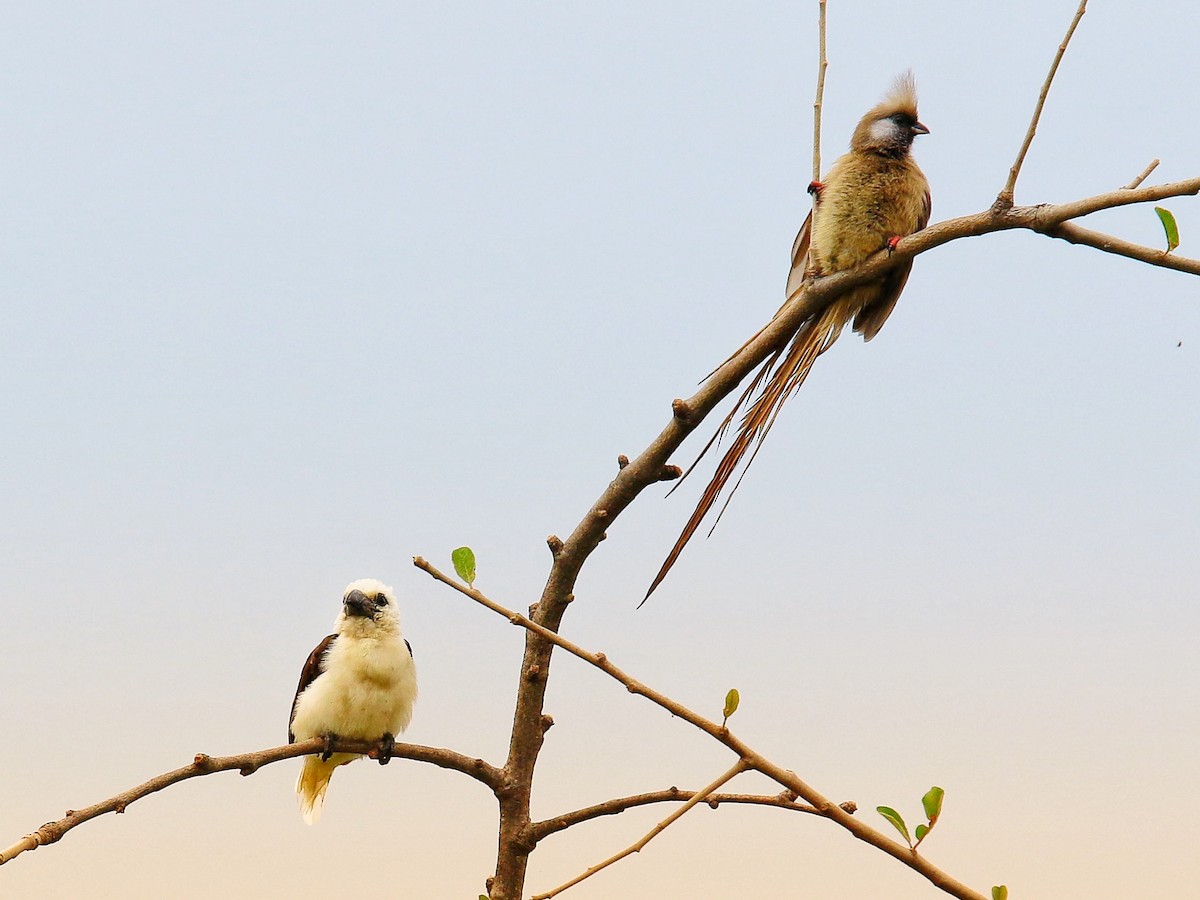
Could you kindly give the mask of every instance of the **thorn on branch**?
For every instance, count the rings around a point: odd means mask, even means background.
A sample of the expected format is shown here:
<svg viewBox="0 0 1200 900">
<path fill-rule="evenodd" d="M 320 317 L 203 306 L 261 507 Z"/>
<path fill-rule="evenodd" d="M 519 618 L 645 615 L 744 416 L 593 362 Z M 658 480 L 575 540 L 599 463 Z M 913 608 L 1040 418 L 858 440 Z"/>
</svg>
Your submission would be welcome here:
<svg viewBox="0 0 1200 900">
<path fill-rule="evenodd" d="M 679 466 L 673 465 L 664 465 L 658 474 L 657 481 L 670 481 L 678 479 L 682 476 L 682 470 Z"/>
<path fill-rule="evenodd" d="M 118 814 L 122 814 L 125 812 L 127 804 L 125 800 L 119 800 L 115 805 L 114 812 Z"/>
<path fill-rule="evenodd" d="M 546 542 L 552 553 L 556 556 L 562 551 L 564 545 L 562 540 L 557 536 L 552 534 L 547 537 Z"/>
<path fill-rule="evenodd" d="M 618 467 L 622 470 L 628 466 L 630 461 L 628 457 L 624 454 L 620 454 L 617 459 Z"/>
</svg>

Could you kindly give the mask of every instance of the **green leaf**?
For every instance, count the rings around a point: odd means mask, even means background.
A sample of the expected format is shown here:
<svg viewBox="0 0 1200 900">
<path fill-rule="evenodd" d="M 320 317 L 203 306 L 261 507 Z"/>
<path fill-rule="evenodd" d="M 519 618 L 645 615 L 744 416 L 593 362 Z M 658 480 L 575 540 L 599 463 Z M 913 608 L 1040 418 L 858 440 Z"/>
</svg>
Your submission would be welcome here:
<svg viewBox="0 0 1200 900">
<path fill-rule="evenodd" d="M 459 577 L 469 585 L 473 587 L 473 583 L 476 577 L 476 562 L 474 553 L 470 548 L 465 546 L 453 550 L 451 556 L 455 570 Z"/>
<path fill-rule="evenodd" d="M 1158 216 L 1163 226 L 1167 241 L 1167 252 L 1169 253 L 1178 247 L 1180 242 L 1178 227 L 1175 219 L 1172 213 L 1165 208 L 1156 206 L 1154 209 Z"/>
<path fill-rule="evenodd" d="M 915 834 L 918 845 L 930 831 L 930 826 L 923 823 L 916 826 Z"/>
<path fill-rule="evenodd" d="M 1000 885 L 996 886 L 993 886 L 991 892 L 993 900 L 1007 900 L 1008 896 L 1008 888 L 1004 885 Z"/>
<path fill-rule="evenodd" d="M 725 698 L 725 702 L 723 710 L 725 721 L 734 714 L 738 708 L 740 701 L 740 697 L 738 689 L 734 688 L 729 690 Z"/>
<path fill-rule="evenodd" d="M 890 807 L 884 806 L 877 806 L 877 812 L 886 818 L 901 834 L 910 847 L 912 846 L 912 840 L 906 825 L 900 814 Z"/>
<path fill-rule="evenodd" d="M 925 814 L 931 826 L 936 822 L 941 812 L 944 796 L 944 790 L 940 787 L 934 786 L 923 796 L 922 801 Z"/>
</svg>

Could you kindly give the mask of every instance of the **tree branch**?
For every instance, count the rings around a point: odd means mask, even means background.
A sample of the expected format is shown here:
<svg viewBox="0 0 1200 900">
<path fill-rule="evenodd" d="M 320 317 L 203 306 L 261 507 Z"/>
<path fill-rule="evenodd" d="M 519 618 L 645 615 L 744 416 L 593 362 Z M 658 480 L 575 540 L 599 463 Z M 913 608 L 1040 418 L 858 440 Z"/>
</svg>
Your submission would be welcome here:
<svg viewBox="0 0 1200 900">
<path fill-rule="evenodd" d="M 722 786 L 747 769 L 746 763 L 740 758 L 732 767 L 715 780 L 695 794 L 685 803 L 665 819 L 656 824 L 647 834 L 630 846 L 590 868 L 575 878 L 547 892 L 535 895 L 530 900 L 548 900 L 626 857 L 641 850 L 655 837 L 685 814 L 699 802 L 709 796 Z"/>
<path fill-rule="evenodd" d="M 900 844 L 855 818 L 845 809 L 826 798 L 792 772 L 772 762 L 732 734 L 728 728 L 697 714 L 687 707 L 633 678 L 611 663 L 603 653 L 590 652 L 533 622 L 528 618 L 502 606 L 474 588 L 462 585 L 448 577 L 421 557 L 414 557 L 414 564 L 437 580 L 506 618 L 511 623 L 527 629 L 543 639 L 600 669 L 624 685 L 629 692 L 640 695 L 711 736 L 734 752 L 749 768 L 760 772 L 793 792 L 812 806 L 817 814 L 833 820 L 859 839 L 887 853 L 919 873 L 945 892 L 962 900 L 986 900 L 983 896 L 943 871 L 905 845 Z"/>
<path fill-rule="evenodd" d="M 1164 250 L 1159 250 L 1130 242 L 1068 222 L 1065 222 L 1044 231 L 1049 236 L 1062 239 L 1074 244 L 1090 246 L 1103 251 L 1127 257 L 1161 267 L 1196 275 L 1200 275 L 1200 260 L 1179 256 Z"/>
<path fill-rule="evenodd" d="M 211 757 L 202 753 L 196 755 L 192 764 L 162 774 L 119 794 L 80 810 L 68 810 L 64 818 L 47 824 L 0 852 L 0 866 L 26 851 L 56 842 L 72 829 L 98 816 L 108 813 L 123 813 L 133 802 L 182 781 L 223 771 L 236 770 L 244 776 L 250 775 L 265 765 L 296 757 L 322 752 L 326 747 L 320 737 L 306 741 L 227 757 Z M 480 758 L 472 758 L 448 749 L 405 743 L 394 743 L 392 757 L 410 759 L 461 772 L 485 784 L 495 792 L 501 788 L 501 772 Z M 337 752 L 359 753 L 373 758 L 378 756 L 378 742 L 338 740 L 332 741 L 329 748 Z"/>
<path fill-rule="evenodd" d="M 631 808 L 663 802 L 680 802 L 690 800 L 695 794 L 673 787 L 668 789 L 612 799 L 531 824 L 531 829 L 537 841 L 578 824 L 599 817 L 619 814 Z M 777 807 L 782 809 L 809 814 L 820 814 L 812 806 L 797 802 L 792 792 L 785 791 L 772 795 L 733 793 L 714 793 L 703 800 L 714 809 L 723 804 L 742 804 Z M 856 812 L 857 806 L 852 801 L 839 804 L 850 813 Z"/>
<path fill-rule="evenodd" d="M 821 127 L 823 98 L 826 70 L 828 65 L 826 39 L 826 0 L 819 0 L 819 19 L 818 23 L 819 39 L 819 66 L 814 105 L 813 164 L 812 181 L 819 181 L 821 177 Z"/>
<path fill-rule="evenodd" d="M 1042 88 L 1032 118 L 1021 147 L 1004 186 L 994 204 L 994 209 L 1001 210 L 1012 206 L 1016 182 L 1025 157 L 1031 145 L 1050 88 L 1060 62 L 1075 31 L 1086 10 L 1087 0 L 1080 0 L 1079 6 L 1063 40 L 1060 44 Z"/>
<path fill-rule="evenodd" d="M 1160 160 L 1156 158 L 1136 177 L 1129 183 L 1124 186 L 1128 191 L 1139 187 L 1160 164 Z"/>
</svg>

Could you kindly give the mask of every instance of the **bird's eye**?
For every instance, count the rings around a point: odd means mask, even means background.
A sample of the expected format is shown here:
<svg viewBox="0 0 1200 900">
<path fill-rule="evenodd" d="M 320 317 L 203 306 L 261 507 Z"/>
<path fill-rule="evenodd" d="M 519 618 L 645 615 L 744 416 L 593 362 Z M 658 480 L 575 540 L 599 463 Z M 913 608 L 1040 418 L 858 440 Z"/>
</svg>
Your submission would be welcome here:
<svg viewBox="0 0 1200 900">
<path fill-rule="evenodd" d="M 378 593 L 375 598 L 375 601 L 378 606 L 384 606 L 388 604 L 388 599 L 386 595 L 382 593 Z"/>
</svg>

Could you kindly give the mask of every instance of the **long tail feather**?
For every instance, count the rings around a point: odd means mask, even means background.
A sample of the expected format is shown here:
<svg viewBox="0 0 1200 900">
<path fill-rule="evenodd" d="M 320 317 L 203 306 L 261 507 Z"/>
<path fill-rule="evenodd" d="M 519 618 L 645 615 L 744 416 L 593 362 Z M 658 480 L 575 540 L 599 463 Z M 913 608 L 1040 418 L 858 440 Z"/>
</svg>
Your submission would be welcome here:
<svg viewBox="0 0 1200 900">
<path fill-rule="evenodd" d="M 786 356 L 776 365 L 780 354 L 776 353 L 765 362 L 701 453 L 700 458 L 719 440 L 754 393 L 762 386 L 761 392 L 745 410 L 736 436 L 724 454 L 690 518 L 648 590 L 642 604 L 664 579 L 695 532 L 709 513 L 733 475 L 742 469 L 714 523 L 715 528 L 774 423 L 784 402 L 804 383 L 817 357 L 830 348 L 856 310 L 855 303 L 843 300 L 832 305 L 818 317 L 803 324 L 788 346 Z M 694 462 L 688 472 L 695 468 Z"/>
<path fill-rule="evenodd" d="M 306 756 L 296 786 L 296 790 L 303 819 L 309 825 L 315 824 L 320 818 L 325 796 L 332 773 L 342 762 L 337 758 L 346 754 L 337 754 L 328 761 L 323 761 L 317 756 Z"/>
</svg>

